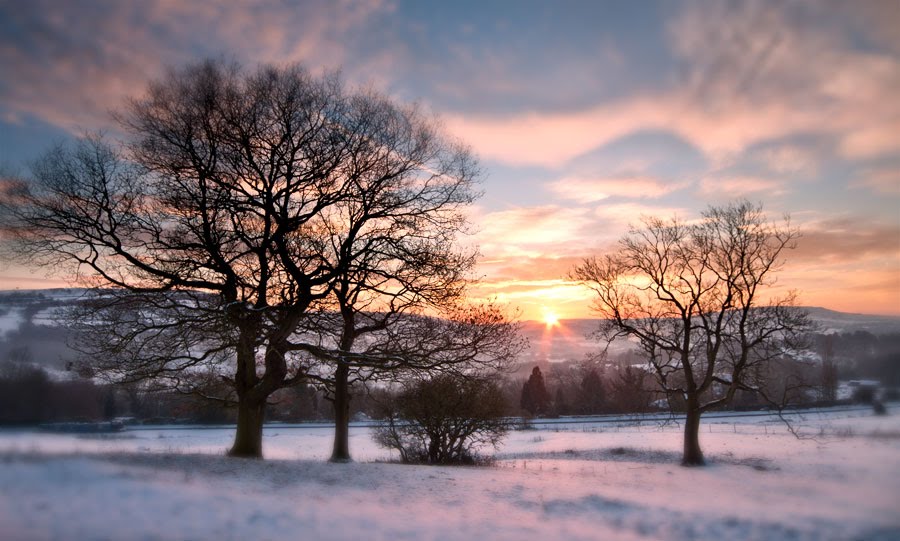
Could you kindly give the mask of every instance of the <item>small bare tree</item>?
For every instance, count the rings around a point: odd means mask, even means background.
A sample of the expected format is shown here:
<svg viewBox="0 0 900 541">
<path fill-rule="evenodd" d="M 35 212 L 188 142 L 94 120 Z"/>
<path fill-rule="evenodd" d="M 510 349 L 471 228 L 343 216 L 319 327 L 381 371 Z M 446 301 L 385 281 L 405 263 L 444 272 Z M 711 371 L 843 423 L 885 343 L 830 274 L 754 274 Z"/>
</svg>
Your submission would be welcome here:
<svg viewBox="0 0 900 541">
<path fill-rule="evenodd" d="M 654 371 L 659 384 L 669 397 L 682 401 L 686 412 L 683 465 L 701 465 L 705 463 L 699 442 L 699 426 L 702 413 L 729 403 L 739 389 L 765 395 L 768 366 L 797 347 L 810 326 L 806 313 L 796 308 L 794 292 L 780 298 L 764 298 L 766 288 L 774 283 L 773 275 L 782 265 L 783 252 L 794 247 L 799 232 L 786 221 L 780 225 L 768 222 L 760 207 L 744 201 L 705 210 L 700 221 L 690 223 L 675 219 L 644 218 L 642 227 L 633 228 L 620 242 L 620 250 L 604 257 L 591 257 L 573 270 L 572 276 L 596 292 L 594 308 L 604 319 L 599 334 L 609 342 L 622 336 L 636 340 Z M 765 397 L 774 402 L 780 397 Z"/>
<path fill-rule="evenodd" d="M 294 341 L 296 349 L 310 354 L 310 363 L 305 372 L 310 380 L 317 382 L 329 394 L 335 409 L 336 426 L 331 461 L 341 462 L 350 460 L 349 447 L 349 418 L 350 384 L 374 380 L 397 381 L 440 374 L 462 378 L 478 378 L 504 370 L 525 345 L 517 324 L 510 321 L 503 310 L 492 303 L 476 304 L 459 302 L 457 296 L 449 291 L 435 298 L 440 303 L 425 305 L 435 310 L 428 316 L 415 309 L 418 302 L 404 301 L 391 296 L 390 308 L 372 312 L 360 309 L 370 304 L 341 304 L 339 312 L 327 311 L 316 314 L 308 320 L 314 327 Z"/>
<path fill-rule="evenodd" d="M 432 378 L 417 380 L 407 384 L 399 394 L 386 405 L 385 420 L 372 436 L 380 446 L 399 451 L 402 462 L 437 464 L 472 463 L 477 460 L 479 449 L 498 445 L 511 426 L 508 418 L 509 408 L 498 385 L 490 379 L 461 377 L 450 374 L 442 374 Z"/>
</svg>

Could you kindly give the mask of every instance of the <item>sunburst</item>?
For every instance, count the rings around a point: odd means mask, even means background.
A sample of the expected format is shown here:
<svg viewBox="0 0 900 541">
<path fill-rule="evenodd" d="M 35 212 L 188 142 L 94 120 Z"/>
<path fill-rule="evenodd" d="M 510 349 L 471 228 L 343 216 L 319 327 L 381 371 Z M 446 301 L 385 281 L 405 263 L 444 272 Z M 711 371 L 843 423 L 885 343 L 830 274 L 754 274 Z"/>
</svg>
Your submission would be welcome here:
<svg viewBox="0 0 900 541">
<path fill-rule="evenodd" d="M 548 329 L 554 327 L 559 326 L 559 317 L 554 313 L 548 311 L 544 313 L 543 318 L 545 324 Z"/>
</svg>

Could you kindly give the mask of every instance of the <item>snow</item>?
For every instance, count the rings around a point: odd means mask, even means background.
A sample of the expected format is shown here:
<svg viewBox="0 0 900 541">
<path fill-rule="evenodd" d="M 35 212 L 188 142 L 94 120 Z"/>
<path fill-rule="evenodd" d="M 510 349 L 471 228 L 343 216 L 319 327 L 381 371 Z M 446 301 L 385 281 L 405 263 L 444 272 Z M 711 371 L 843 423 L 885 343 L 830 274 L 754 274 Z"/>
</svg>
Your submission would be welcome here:
<svg viewBox="0 0 900 541">
<path fill-rule="evenodd" d="M 803 411 L 794 417 L 804 440 L 791 436 L 777 420 L 765 417 L 711 417 L 702 427 L 701 442 L 711 465 L 700 469 L 678 466 L 681 439 L 678 425 L 605 418 L 579 422 L 569 419 L 510 434 L 491 467 L 410 467 L 383 461 L 392 456 L 371 443 L 368 426 L 351 428 L 351 447 L 356 463 L 327 464 L 332 430 L 319 427 L 268 426 L 264 443 L 268 461 L 233 459 L 221 456 L 233 433 L 230 429 L 177 429 L 170 427 L 128 431 L 106 439 L 16 431 L 0 431 L 0 540 L 79 539 L 323 539 L 548 540 L 561 539 L 788 540 L 900 540 L 900 408 L 893 406 L 889 416 L 877 417 L 864 410 Z"/>
<path fill-rule="evenodd" d="M 0 311 L 0 339 L 2 339 L 5 334 L 18 330 L 24 321 L 24 309 L 21 307 L 13 306 Z"/>
</svg>

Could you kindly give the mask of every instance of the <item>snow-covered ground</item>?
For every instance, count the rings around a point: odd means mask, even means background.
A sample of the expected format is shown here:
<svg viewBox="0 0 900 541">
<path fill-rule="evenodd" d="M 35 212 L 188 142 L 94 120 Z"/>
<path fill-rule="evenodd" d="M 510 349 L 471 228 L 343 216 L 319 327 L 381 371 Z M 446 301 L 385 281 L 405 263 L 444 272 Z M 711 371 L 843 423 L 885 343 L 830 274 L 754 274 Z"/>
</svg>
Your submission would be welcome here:
<svg viewBox="0 0 900 541">
<path fill-rule="evenodd" d="M 266 462 L 222 457 L 232 435 L 231 430 L 162 428 L 124 432 L 111 438 L 88 438 L 17 431 L 0 431 L 0 539 L 144 539 L 461 539 L 619 539 L 900 540 L 900 410 L 891 407 L 891 416 L 873 417 L 866 410 L 807 412 L 794 417 L 804 439 L 796 439 L 779 422 L 767 417 L 709 417 L 700 439 L 711 465 L 703 468 L 679 467 L 680 426 L 604 418 L 585 423 L 568 420 L 510 434 L 491 467 L 442 467 L 408 466 L 383 462 L 392 455 L 371 443 L 368 427 L 352 428 L 351 449 L 357 461 L 348 465 L 326 463 L 332 432 L 326 428 L 266 427 Z"/>
<path fill-rule="evenodd" d="M 24 320 L 23 314 L 24 310 L 22 307 L 14 306 L 0 311 L 0 339 L 2 339 L 6 333 L 15 331 L 20 327 Z"/>
</svg>

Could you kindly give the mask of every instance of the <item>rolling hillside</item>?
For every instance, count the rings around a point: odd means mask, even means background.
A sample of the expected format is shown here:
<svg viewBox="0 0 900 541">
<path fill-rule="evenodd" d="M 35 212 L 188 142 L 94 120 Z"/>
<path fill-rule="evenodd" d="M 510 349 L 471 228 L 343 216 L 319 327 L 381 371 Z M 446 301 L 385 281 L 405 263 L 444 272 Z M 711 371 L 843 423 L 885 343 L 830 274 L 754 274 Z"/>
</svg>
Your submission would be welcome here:
<svg viewBox="0 0 900 541">
<path fill-rule="evenodd" d="M 0 292 L 0 361 L 24 356 L 29 360 L 52 370 L 62 370 L 75 354 L 68 346 L 66 332 L 55 324 L 52 316 L 55 311 L 76 301 L 85 293 L 82 289 L 51 289 L 49 290 Z M 523 334 L 529 339 L 530 347 L 520 359 L 523 364 L 571 361 L 580 361 L 600 350 L 603 344 L 589 336 L 598 328 L 598 319 L 569 319 L 560 321 L 560 325 L 551 328 L 541 321 L 526 321 L 522 323 Z M 900 332 L 900 317 L 842 313 L 818 307 L 807 307 L 808 311 L 824 333 L 846 333 L 865 331 L 878 335 Z M 611 345 L 611 354 L 620 353 L 630 348 L 625 341 Z"/>
</svg>

